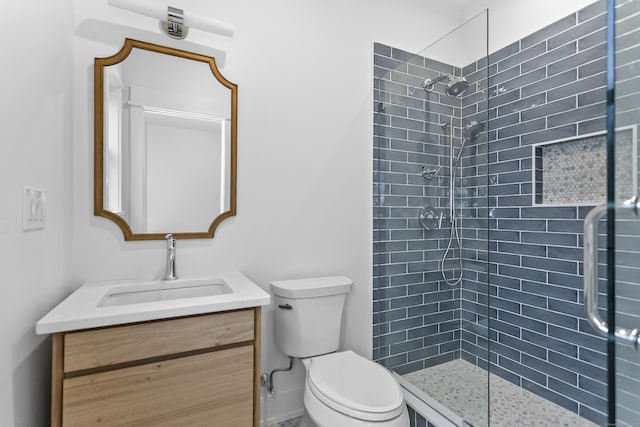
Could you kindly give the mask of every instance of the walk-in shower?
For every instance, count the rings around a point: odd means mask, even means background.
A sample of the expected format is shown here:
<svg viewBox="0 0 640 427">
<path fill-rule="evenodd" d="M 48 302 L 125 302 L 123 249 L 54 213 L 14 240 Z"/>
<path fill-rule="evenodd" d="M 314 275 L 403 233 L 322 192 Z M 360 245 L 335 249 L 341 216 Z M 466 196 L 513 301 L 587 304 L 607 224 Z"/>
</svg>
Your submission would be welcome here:
<svg viewBox="0 0 640 427">
<path fill-rule="evenodd" d="M 413 55 L 390 46 L 375 45 L 379 65 L 375 71 L 375 100 L 380 107 L 374 115 L 374 359 L 398 374 L 404 386 L 414 391 L 437 413 L 444 413 L 460 425 L 465 420 L 475 426 L 487 425 L 488 391 L 488 240 L 487 97 L 486 49 L 486 43 L 484 50 L 476 51 L 474 63 L 464 67 L 456 56 L 462 51 L 451 46 L 440 48 L 448 57 L 431 55 L 428 51 Z M 456 376 L 440 377 L 440 372 L 462 372 L 461 384 L 446 384 Z M 470 395 L 456 395 L 451 388 L 471 391 Z"/>
<path fill-rule="evenodd" d="M 606 3 L 601 0 L 488 55 L 487 15 L 483 13 L 416 55 L 376 43 L 374 61 L 374 110 L 373 287 L 373 359 L 394 371 L 411 398 L 409 404 L 437 427 L 470 425 L 481 426 L 550 425 L 595 426 L 612 422 L 611 373 L 607 367 L 612 347 L 588 325 L 583 306 L 583 224 L 588 211 L 605 200 L 588 199 L 614 178 L 604 176 L 604 151 L 585 149 L 599 144 L 606 129 Z M 619 222 L 621 251 L 618 274 L 622 291 L 628 292 L 620 301 L 622 327 L 638 327 L 637 312 L 628 305 L 637 299 L 637 250 L 631 247 L 640 229 L 635 222 Z M 640 364 L 640 356 L 625 348 L 620 352 L 617 426 L 628 426 L 638 417 L 640 381 L 631 374 Z M 623 83 L 615 93 L 625 96 L 618 122 L 635 129 L 639 101 L 630 101 L 636 79 L 631 67 L 617 67 Z M 621 50 L 636 46 L 640 0 L 628 0 L 617 5 L 626 25 Z M 619 150 L 618 157 L 635 157 L 637 140 L 635 130 L 623 133 L 631 150 Z M 563 197 L 582 191 L 587 198 L 578 202 Z M 637 176 L 636 167 L 628 176 Z M 623 58 L 635 63 L 629 54 Z"/>
</svg>

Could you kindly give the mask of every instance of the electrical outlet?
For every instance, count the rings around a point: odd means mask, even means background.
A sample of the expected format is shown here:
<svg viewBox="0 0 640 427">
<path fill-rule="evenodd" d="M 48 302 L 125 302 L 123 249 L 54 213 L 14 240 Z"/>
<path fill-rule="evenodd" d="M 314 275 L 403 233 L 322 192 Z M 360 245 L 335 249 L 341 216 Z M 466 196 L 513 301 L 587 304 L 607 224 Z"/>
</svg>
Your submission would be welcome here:
<svg viewBox="0 0 640 427">
<path fill-rule="evenodd" d="M 29 187 L 24 187 L 23 198 L 23 230 L 30 230 L 43 229 L 45 225 L 45 191 Z"/>
</svg>

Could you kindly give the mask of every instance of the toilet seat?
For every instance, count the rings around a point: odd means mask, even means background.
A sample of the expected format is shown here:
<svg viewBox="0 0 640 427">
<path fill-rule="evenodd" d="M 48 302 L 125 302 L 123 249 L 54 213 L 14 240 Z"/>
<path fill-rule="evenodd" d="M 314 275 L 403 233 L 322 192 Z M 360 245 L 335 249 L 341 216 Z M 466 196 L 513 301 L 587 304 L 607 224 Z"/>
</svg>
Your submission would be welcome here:
<svg viewBox="0 0 640 427">
<path fill-rule="evenodd" d="M 357 419 L 376 422 L 391 420 L 401 415 L 405 409 L 404 398 L 399 385 L 391 373 L 381 366 L 351 351 L 347 351 L 311 358 L 308 363 L 307 376 L 307 384 L 310 390 L 316 398 L 329 407 L 343 414 Z"/>
</svg>

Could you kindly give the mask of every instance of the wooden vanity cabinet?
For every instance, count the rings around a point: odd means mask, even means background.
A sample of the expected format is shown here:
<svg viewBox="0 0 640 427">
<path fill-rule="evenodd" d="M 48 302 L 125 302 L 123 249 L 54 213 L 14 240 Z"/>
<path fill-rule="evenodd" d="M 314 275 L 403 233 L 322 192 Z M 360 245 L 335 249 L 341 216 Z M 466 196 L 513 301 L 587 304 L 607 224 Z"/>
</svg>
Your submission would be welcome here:
<svg viewBox="0 0 640 427">
<path fill-rule="evenodd" d="M 260 307 L 247 309 L 53 334 L 52 410 L 51 427 L 94 426 L 179 426 L 258 427 L 260 415 L 259 404 Z"/>
</svg>

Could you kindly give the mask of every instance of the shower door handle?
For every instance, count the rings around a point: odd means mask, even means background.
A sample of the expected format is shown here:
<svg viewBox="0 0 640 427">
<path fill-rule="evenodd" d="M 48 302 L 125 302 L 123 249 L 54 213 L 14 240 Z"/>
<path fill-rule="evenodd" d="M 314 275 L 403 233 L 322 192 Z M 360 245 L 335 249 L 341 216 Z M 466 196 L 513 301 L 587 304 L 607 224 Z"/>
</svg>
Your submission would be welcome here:
<svg viewBox="0 0 640 427">
<path fill-rule="evenodd" d="M 586 316 L 590 324 L 603 336 L 608 336 L 609 330 L 607 322 L 601 318 L 598 309 L 598 250 L 597 237 L 598 223 L 607 213 L 607 204 L 602 204 L 591 210 L 585 219 L 584 228 L 584 303 Z M 615 334 L 616 340 L 633 347 L 637 350 L 639 345 L 639 333 L 638 329 L 628 329 L 620 327 L 615 327 Z M 616 209 L 632 209 L 637 217 L 639 206 L 637 196 L 626 201 L 622 204 L 616 205 Z"/>
</svg>

